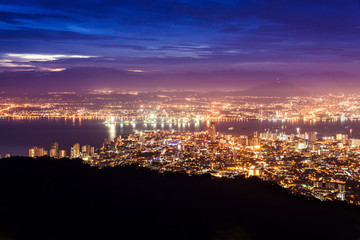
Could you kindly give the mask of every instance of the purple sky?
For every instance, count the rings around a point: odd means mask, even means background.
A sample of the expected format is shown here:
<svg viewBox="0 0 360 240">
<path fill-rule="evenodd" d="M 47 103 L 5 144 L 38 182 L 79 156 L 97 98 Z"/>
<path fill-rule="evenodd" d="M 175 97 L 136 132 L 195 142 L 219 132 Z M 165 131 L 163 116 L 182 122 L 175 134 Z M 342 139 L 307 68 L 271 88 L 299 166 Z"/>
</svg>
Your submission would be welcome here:
<svg viewBox="0 0 360 240">
<path fill-rule="evenodd" d="M 215 0 L 210 1 L 180 0 L 166 1 L 162 0 L 118 1 L 79 0 L 75 1 L 22 0 L 0 1 L 0 87 L 5 89 L 16 84 L 44 83 L 55 88 L 71 83 L 78 88 L 85 87 L 94 88 L 109 87 L 120 88 L 130 82 L 133 87 L 152 86 L 179 87 L 182 80 L 190 89 L 192 83 L 202 84 L 209 83 L 211 87 L 220 86 L 226 88 L 238 87 L 281 79 L 299 84 L 304 81 L 308 83 L 329 81 L 334 84 L 344 81 L 357 82 L 360 74 L 360 0 L 293 0 L 261 0 L 249 1 Z"/>
</svg>

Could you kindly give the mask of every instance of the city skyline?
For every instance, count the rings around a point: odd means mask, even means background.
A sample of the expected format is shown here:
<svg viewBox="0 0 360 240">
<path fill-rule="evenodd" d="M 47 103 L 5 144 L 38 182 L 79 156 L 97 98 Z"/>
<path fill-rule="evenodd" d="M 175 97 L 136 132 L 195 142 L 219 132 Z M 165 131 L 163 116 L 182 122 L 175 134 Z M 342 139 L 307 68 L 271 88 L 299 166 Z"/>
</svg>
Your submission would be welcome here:
<svg viewBox="0 0 360 240">
<path fill-rule="evenodd" d="M 275 182 L 293 194 L 298 194 L 323 200 L 340 200 L 353 204 L 360 205 L 358 164 L 359 156 L 360 139 L 349 138 L 348 134 L 335 134 L 337 136 L 317 137 L 317 132 L 308 132 L 302 133 L 298 128 L 296 134 L 289 134 L 277 131 L 256 132 L 252 135 L 235 135 L 216 132 L 216 122 L 211 122 L 207 131 L 196 132 L 190 131 L 181 132 L 161 130 L 139 131 L 117 136 L 112 139 L 105 138 L 101 147 L 95 148 L 87 144 L 82 146 L 77 142 L 71 147 L 70 155 L 66 155 L 66 150 L 59 150 L 57 142 L 52 143 L 49 152 L 40 146 L 29 149 L 29 158 L 42 158 L 46 156 L 56 159 L 62 158 L 81 159 L 87 164 L 98 168 L 134 165 L 144 167 L 161 172 L 182 172 L 191 175 L 209 174 L 218 178 L 233 178 L 241 175 L 247 177 L 256 176 L 265 181 Z"/>
<path fill-rule="evenodd" d="M 0 0 L 0 186 L 2 193 L 0 200 L 0 239 L 135 239 L 194 239 L 198 240 L 233 239 L 360 239 L 360 0 L 52 0 Z"/>
</svg>

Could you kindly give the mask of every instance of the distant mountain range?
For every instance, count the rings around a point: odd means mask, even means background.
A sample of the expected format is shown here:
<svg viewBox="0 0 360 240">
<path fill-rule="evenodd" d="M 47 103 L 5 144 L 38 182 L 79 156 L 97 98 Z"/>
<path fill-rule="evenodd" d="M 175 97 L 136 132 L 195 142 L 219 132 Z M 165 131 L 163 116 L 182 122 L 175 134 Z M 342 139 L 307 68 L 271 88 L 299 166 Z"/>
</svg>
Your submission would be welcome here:
<svg viewBox="0 0 360 240">
<path fill-rule="evenodd" d="M 231 71 L 187 72 L 174 74 L 155 72 L 133 72 L 111 68 L 89 67 L 78 67 L 69 69 L 59 72 L 4 72 L 0 73 L 0 89 L 4 91 L 15 91 L 40 92 L 57 90 L 66 91 L 75 91 L 87 89 L 142 90 L 160 90 L 173 89 L 178 90 L 225 91 L 236 91 L 240 94 L 251 95 L 280 96 L 303 95 L 309 93 L 321 93 L 327 91 L 352 91 L 357 90 L 360 86 L 357 76 L 352 75 L 342 72 L 335 72 L 311 73 L 293 76 L 288 76 L 282 73 L 261 71 L 256 72 L 246 71 Z M 282 80 L 278 83 L 273 80 L 278 79 Z"/>
<path fill-rule="evenodd" d="M 237 91 L 213 91 L 203 95 L 220 96 L 254 96 L 279 97 L 300 96 L 304 96 L 312 94 L 306 90 L 289 83 L 277 80 L 273 82 L 259 85 L 254 87 L 251 87 L 245 90 Z"/>
<path fill-rule="evenodd" d="M 267 84 L 265 84 L 250 88 L 239 93 L 240 95 L 253 96 L 276 96 L 281 97 L 296 96 L 300 96 L 309 95 L 309 92 L 303 89 L 299 88 L 292 84 L 280 81 L 274 81 L 274 82 Z"/>
</svg>

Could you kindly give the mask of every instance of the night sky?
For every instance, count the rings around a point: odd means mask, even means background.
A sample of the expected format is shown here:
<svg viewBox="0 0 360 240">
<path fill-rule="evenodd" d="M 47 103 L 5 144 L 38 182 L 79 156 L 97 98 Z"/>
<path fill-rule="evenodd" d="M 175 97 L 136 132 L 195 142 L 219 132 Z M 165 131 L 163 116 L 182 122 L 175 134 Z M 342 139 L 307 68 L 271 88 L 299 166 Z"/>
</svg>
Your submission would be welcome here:
<svg viewBox="0 0 360 240">
<path fill-rule="evenodd" d="M 173 83 L 184 81 L 202 84 L 207 81 L 214 86 L 229 82 L 229 86 L 278 80 L 298 82 L 331 81 L 335 83 L 343 81 L 357 81 L 360 71 L 360 0 L 326 0 L 322 1 L 298 0 L 258 0 L 246 1 L 216 0 L 209 1 L 181 0 L 164 1 L 154 0 L 132 1 L 60 0 L 25 0 L 0 1 L 0 87 L 5 88 L 15 83 L 35 83 L 40 78 L 54 88 L 71 82 L 77 87 L 85 86 L 97 88 L 106 87 L 120 88 L 130 82 L 139 86 L 144 82 L 150 87 L 153 82 L 155 87 L 166 82 L 168 87 Z"/>
</svg>

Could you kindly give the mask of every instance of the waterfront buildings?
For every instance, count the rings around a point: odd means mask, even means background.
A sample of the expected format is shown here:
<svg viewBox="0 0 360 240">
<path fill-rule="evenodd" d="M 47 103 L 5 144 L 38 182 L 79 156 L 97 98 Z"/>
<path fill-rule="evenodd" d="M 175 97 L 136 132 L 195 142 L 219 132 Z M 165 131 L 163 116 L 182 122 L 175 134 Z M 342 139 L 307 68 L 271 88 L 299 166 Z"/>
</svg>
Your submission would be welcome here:
<svg viewBox="0 0 360 240">
<path fill-rule="evenodd" d="M 295 194 L 299 194 L 324 200 L 341 200 L 360 205 L 360 154 L 359 139 L 336 138 L 332 136 L 316 139 L 316 133 L 309 133 L 287 134 L 283 132 L 263 132 L 259 134 L 234 136 L 235 135 L 217 133 L 216 138 L 212 138 L 214 133 L 211 128 L 210 131 L 186 132 L 164 131 L 160 130 L 135 132 L 128 135 L 119 136 L 113 139 L 105 139 L 101 148 L 96 149 L 89 145 L 74 144 L 70 151 L 70 158 L 81 158 L 84 162 L 100 168 L 128 164 L 132 164 L 153 169 L 161 172 L 165 171 L 184 172 L 191 174 L 201 174 L 208 173 L 215 177 L 233 177 L 238 175 L 255 176 L 267 181 L 275 182 Z M 35 147 L 29 150 L 29 156 L 38 157 L 45 155 L 46 151 L 42 148 Z M 64 157 L 67 153 L 63 150 L 59 150 L 59 157 Z"/>
</svg>

